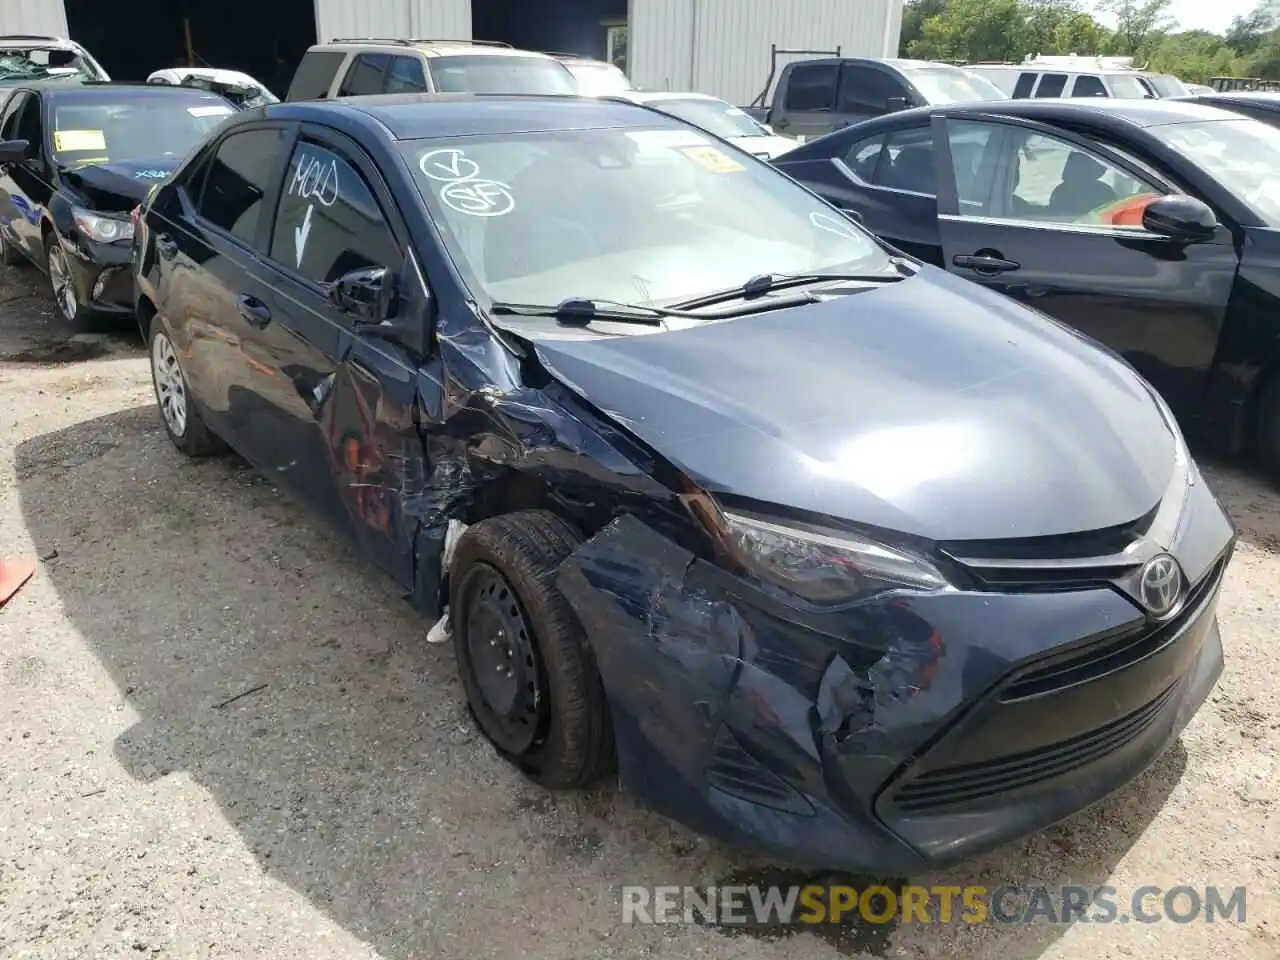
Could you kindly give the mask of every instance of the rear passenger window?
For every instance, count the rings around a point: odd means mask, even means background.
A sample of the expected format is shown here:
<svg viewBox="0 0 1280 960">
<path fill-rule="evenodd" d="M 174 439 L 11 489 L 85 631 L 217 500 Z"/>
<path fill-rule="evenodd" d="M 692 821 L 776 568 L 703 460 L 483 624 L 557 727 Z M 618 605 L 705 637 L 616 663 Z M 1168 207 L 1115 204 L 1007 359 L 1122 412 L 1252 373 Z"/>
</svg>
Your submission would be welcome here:
<svg viewBox="0 0 1280 960">
<path fill-rule="evenodd" d="M 391 60 L 385 92 L 390 93 L 413 92 L 426 92 L 427 86 L 421 59 L 415 57 L 393 56 Z"/>
<path fill-rule="evenodd" d="M 1012 94 L 1013 99 L 1030 98 L 1035 83 L 1036 74 L 1032 73 L 1022 73 L 1019 76 Z"/>
<path fill-rule="evenodd" d="M 210 165 L 198 206 L 199 213 L 204 219 L 250 245 L 254 244 L 263 208 L 263 200 L 269 191 L 272 172 L 276 169 L 282 147 L 283 131 L 278 128 L 250 130 L 233 134 L 221 143 Z"/>
<path fill-rule="evenodd" d="M 829 112 L 834 110 L 839 69 L 838 63 L 799 66 L 793 68 L 788 79 L 784 109 L 790 111 L 818 111 Z"/>
<path fill-rule="evenodd" d="M 1108 93 L 1099 77 L 1089 75 L 1077 76 L 1072 92 L 1071 97 L 1107 97 Z"/>
<path fill-rule="evenodd" d="M 362 54 L 356 57 L 339 90 L 339 96 L 353 96 L 381 94 L 384 90 L 391 57 L 385 54 Z"/>
<path fill-rule="evenodd" d="M 270 249 L 270 257 L 294 273 L 321 284 L 329 284 L 352 270 L 384 266 L 397 272 L 404 259 L 372 191 L 359 171 L 341 154 L 325 146 L 303 140 L 298 143 L 285 176 Z"/>
<path fill-rule="evenodd" d="M 1044 74 L 1035 92 L 1035 98 L 1055 98 L 1061 96 L 1065 88 L 1067 78 L 1066 74 Z"/>
<path fill-rule="evenodd" d="M 864 140 L 854 144 L 846 159 L 846 163 L 855 174 L 866 183 L 875 183 L 877 170 L 885 145 L 885 137 L 881 136 L 868 140 Z"/>
<path fill-rule="evenodd" d="M 320 99 L 327 97 L 333 81 L 345 58 L 345 53 L 334 51 L 315 51 L 305 54 L 292 79 L 286 99 L 291 101 L 298 100 Z"/>
<path fill-rule="evenodd" d="M 936 176 L 934 160 L 932 130 L 928 127 L 895 132 L 889 139 L 885 157 L 879 162 L 878 183 L 885 187 L 936 196 Z"/>
</svg>

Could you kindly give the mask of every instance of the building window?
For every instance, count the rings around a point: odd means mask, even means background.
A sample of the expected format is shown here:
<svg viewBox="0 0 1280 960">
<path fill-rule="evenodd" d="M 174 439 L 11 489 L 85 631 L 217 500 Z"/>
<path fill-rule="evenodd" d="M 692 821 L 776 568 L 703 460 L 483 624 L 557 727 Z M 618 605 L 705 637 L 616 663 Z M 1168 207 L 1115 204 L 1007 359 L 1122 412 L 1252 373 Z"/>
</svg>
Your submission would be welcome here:
<svg viewBox="0 0 1280 960">
<path fill-rule="evenodd" d="M 625 21 L 613 20 L 607 20 L 602 23 L 606 31 L 606 60 L 615 65 L 625 73 L 627 69 L 627 47 L 628 33 Z"/>
</svg>

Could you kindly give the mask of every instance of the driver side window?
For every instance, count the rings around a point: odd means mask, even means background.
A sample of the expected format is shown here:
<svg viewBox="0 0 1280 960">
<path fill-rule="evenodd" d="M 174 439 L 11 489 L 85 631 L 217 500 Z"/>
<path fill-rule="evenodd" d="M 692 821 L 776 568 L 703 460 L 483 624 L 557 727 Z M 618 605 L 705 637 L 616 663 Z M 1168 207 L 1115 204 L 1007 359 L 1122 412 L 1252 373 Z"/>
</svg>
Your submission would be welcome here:
<svg viewBox="0 0 1280 960">
<path fill-rule="evenodd" d="M 9 98 L 5 106 L 2 118 L 0 118 L 0 140 L 7 140 L 18 139 L 18 123 L 24 104 L 30 99 L 30 95 L 24 92 L 16 94 Z"/>
<path fill-rule="evenodd" d="M 39 96 L 30 93 L 26 98 L 26 102 L 17 121 L 16 138 L 28 141 L 34 154 L 39 157 L 43 152 L 43 134 L 42 105 Z"/>
<path fill-rule="evenodd" d="M 1032 221 L 1069 225 L 1140 228 L 1142 211 L 1147 203 L 1163 194 L 1159 188 L 1112 163 L 1070 142 L 1030 131 L 1011 128 L 1005 149 L 1007 175 L 998 183 L 990 216 L 1002 219 Z"/>
</svg>

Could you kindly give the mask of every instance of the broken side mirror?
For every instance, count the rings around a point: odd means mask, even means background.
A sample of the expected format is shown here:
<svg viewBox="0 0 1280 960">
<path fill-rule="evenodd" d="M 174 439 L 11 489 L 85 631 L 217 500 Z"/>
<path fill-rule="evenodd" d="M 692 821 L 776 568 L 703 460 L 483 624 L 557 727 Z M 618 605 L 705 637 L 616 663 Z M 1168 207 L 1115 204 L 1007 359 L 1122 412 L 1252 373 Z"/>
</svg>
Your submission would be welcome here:
<svg viewBox="0 0 1280 960">
<path fill-rule="evenodd" d="M 384 267 L 370 267 L 347 272 L 330 286 L 327 299 L 339 310 L 353 318 L 353 330 L 358 334 L 394 343 L 405 348 L 419 358 L 427 355 L 431 298 L 425 291 L 401 297 L 401 286 L 392 272 Z"/>
<path fill-rule="evenodd" d="M 18 163 L 34 158 L 35 152 L 28 140 L 6 140 L 0 142 L 0 164 Z"/>
</svg>

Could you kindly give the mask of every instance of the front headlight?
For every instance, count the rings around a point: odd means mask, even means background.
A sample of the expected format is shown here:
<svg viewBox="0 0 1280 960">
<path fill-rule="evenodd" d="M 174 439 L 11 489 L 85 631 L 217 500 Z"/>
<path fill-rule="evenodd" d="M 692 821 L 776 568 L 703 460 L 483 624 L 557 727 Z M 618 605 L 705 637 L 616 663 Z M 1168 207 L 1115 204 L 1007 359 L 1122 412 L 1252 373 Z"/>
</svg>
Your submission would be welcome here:
<svg viewBox="0 0 1280 960">
<path fill-rule="evenodd" d="M 950 584 L 938 569 L 924 558 L 849 532 L 781 524 L 753 516 L 724 511 L 720 513 L 730 544 L 740 560 L 758 576 L 814 603 L 846 602 L 896 588 L 912 588 L 932 591 L 950 589 Z"/>
<path fill-rule="evenodd" d="M 81 234 L 95 242 L 107 244 L 133 239 L 133 222 L 119 218 L 106 216 L 77 208 L 73 212 L 74 221 Z"/>
</svg>

